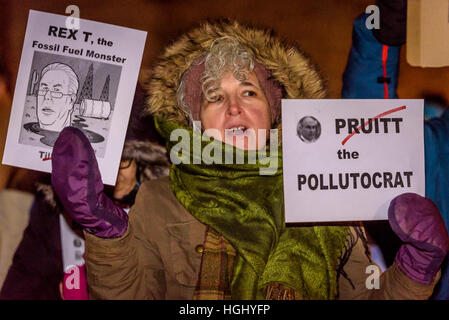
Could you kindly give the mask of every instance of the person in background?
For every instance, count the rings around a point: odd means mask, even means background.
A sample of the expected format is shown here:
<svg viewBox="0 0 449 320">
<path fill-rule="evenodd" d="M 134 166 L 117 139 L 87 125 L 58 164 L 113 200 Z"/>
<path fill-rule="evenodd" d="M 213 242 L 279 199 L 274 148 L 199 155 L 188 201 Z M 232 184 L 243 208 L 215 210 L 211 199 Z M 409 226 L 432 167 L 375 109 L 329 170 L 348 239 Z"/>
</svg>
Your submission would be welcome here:
<svg viewBox="0 0 449 320">
<path fill-rule="evenodd" d="M 4 63 L 5 59 L 3 55 L 2 48 L 0 45 L 0 157 L 3 158 L 3 154 L 5 145 L 6 137 L 8 126 L 11 107 L 11 103 L 10 82 L 10 78 L 9 73 Z M 12 173 L 12 167 L 0 164 L 0 193 L 7 185 Z"/>
<path fill-rule="evenodd" d="M 348 62 L 343 77 L 342 98 L 363 99 L 398 98 L 396 90 L 398 82 L 400 49 L 405 42 L 406 36 L 407 0 L 378 0 L 377 4 L 380 10 L 380 29 L 367 29 L 365 22 L 369 15 L 363 14 L 354 21 L 353 40 Z M 449 139 L 449 111 L 442 113 L 441 108 L 441 101 L 437 111 L 441 115 L 436 117 L 435 110 L 428 108 L 435 98 L 428 102 L 427 114 L 433 116 L 424 125 L 425 161 L 426 181 L 426 196 L 434 202 L 438 208 L 448 231 L 449 229 L 449 157 L 446 151 Z M 365 224 L 369 233 L 379 245 L 384 254 L 387 265 L 391 265 L 395 259 L 397 250 L 401 247 L 402 243 L 390 228 L 387 222 Z M 449 300 L 449 270 L 448 259 L 447 255 L 442 264 L 442 275 L 432 298 Z"/>
<path fill-rule="evenodd" d="M 10 166 L 0 164 L 0 288 L 6 277 L 7 272 L 12 262 L 13 255 L 21 239 L 23 231 L 28 223 L 29 217 L 28 213 L 31 207 L 33 199 L 33 195 L 29 189 L 17 187 L 17 182 L 15 186 L 11 181 L 18 181 L 17 170 Z M 0 43 L 0 159 L 2 159 L 5 145 L 11 107 L 11 77 L 4 63 L 5 59 Z"/>
</svg>

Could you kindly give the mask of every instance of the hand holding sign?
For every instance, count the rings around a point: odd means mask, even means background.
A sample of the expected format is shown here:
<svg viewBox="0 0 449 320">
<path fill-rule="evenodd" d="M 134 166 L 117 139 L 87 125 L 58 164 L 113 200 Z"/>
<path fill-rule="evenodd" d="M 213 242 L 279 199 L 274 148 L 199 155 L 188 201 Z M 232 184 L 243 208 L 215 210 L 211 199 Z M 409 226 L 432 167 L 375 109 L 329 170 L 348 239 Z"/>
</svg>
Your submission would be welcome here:
<svg viewBox="0 0 449 320">
<path fill-rule="evenodd" d="M 390 226 L 393 230 L 404 243 L 399 250 L 396 256 L 395 260 L 400 270 L 411 279 L 428 286 L 432 282 L 442 263 L 449 249 L 449 237 L 444 223 L 436 206 L 431 200 L 412 193 L 406 193 L 395 198 L 391 203 L 388 212 Z"/>
<path fill-rule="evenodd" d="M 128 217 L 125 211 L 116 205 L 104 194 L 103 189 L 104 188 L 94 151 L 85 135 L 79 129 L 72 127 L 66 127 L 60 134 L 55 143 L 52 158 L 52 184 L 59 198 L 67 212 L 73 220 L 85 228 L 90 233 L 103 238 L 116 238 L 121 236 L 126 232 L 128 224 Z"/>
</svg>

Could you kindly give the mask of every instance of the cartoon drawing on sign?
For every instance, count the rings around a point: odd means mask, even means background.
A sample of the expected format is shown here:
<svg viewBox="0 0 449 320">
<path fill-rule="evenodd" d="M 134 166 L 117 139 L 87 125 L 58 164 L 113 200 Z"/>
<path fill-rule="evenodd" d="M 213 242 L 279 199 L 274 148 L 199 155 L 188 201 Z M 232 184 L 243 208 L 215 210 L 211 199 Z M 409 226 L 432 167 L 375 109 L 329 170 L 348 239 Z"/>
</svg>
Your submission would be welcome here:
<svg viewBox="0 0 449 320">
<path fill-rule="evenodd" d="M 37 94 L 37 115 L 39 127 L 46 130 L 55 131 L 60 131 L 65 127 L 71 125 L 71 119 L 78 90 L 78 77 L 70 66 L 62 63 L 54 63 L 46 66 L 42 71 Z"/>
<path fill-rule="evenodd" d="M 302 118 L 301 118 L 297 125 L 297 134 L 300 139 L 304 142 L 309 143 L 315 142 L 320 137 L 321 133 L 321 125 L 319 121 L 315 118 L 311 116 L 306 116 Z"/>
<path fill-rule="evenodd" d="M 102 158 L 105 150 L 113 112 L 113 106 L 120 76 L 121 67 L 113 65 L 75 58 L 39 52 L 35 52 L 29 82 L 29 88 L 25 105 L 19 143 L 52 148 L 61 130 L 68 126 L 73 126 L 82 130 L 93 145 L 97 155 Z"/>
</svg>

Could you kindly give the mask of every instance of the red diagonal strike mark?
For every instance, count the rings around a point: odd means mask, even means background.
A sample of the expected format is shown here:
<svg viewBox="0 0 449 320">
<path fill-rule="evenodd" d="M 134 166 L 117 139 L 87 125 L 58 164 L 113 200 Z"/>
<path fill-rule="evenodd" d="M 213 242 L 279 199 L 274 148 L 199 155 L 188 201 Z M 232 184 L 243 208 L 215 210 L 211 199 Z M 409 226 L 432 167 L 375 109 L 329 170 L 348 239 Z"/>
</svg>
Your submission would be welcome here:
<svg viewBox="0 0 449 320">
<path fill-rule="evenodd" d="M 46 158 L 43 158 L 42 161 L 47 161 L 53 159 L 50 157 Z"/>
<path fill-rule="evenodd" d="M 378 119 L 392 113 L 402 110 L 406 109 L 406 108 L 405 104 L 404 106 L 398 107 L 384 112 L 372 118 L 371 118 L 363 124 L 364 127 L 370 123 L 372 121 L 376 119 Z M 362 125 L 361 125 L 356 129 L 358 130 L 351 133 L 342 141 L 342 145 L 343 145 L 353 136 L 357 133 L 357 131 L 360 132 Z"/>
</svg>

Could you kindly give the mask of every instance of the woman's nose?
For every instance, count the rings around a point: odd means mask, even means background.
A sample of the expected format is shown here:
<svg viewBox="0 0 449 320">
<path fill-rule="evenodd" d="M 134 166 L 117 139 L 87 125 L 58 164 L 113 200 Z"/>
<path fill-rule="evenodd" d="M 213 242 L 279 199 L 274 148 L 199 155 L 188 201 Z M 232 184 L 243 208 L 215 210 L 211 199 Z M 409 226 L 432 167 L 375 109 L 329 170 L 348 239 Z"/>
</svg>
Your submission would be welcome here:
<svg viewBox="0 0 449 320">
<path fill-rule="evenodd" d="M 227 114 L 230 115 L 234 116 L 240 114 L 242 110 L 239 102 L 238 99 L 234 98 L 230 98 L 228 101 L 227 108 Z"/>
</svg>

